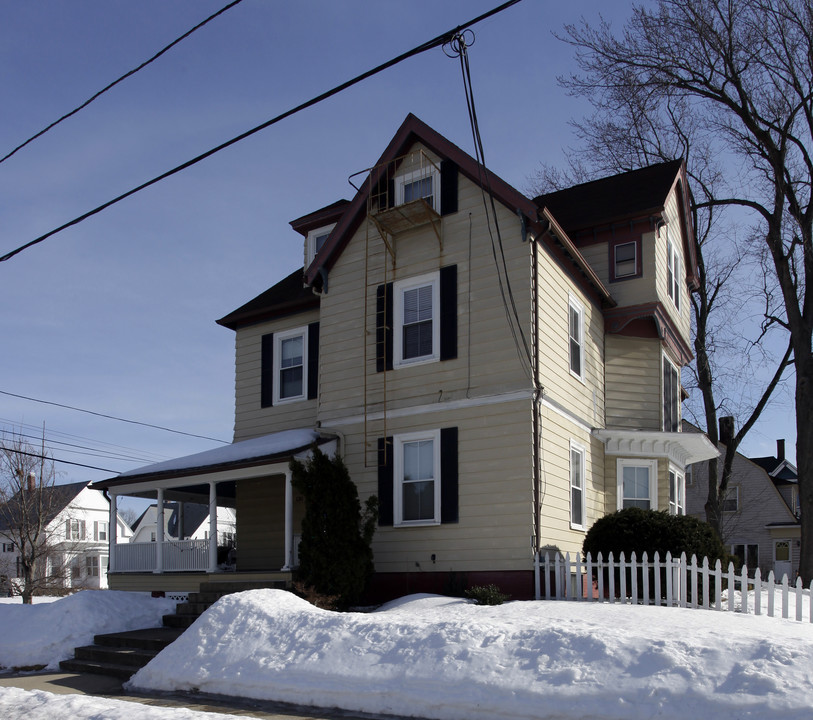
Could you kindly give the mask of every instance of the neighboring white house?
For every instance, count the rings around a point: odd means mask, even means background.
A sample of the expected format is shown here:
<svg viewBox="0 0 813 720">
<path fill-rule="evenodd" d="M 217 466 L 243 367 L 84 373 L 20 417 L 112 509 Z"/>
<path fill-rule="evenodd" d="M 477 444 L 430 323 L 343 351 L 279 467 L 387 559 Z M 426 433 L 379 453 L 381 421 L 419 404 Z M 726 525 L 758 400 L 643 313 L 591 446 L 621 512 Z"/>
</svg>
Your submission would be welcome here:
<svg viewBox="0 0 813 720">
<path fill-rule="evenodd" d="M 208 506 L 197 503 L 166 502 L 164 516 L 164 537 L 179 540 L 207 540 L 209 533 L 209 517 Z M 134 523 L 132 537 L 128 540 L 133 543 L 155 542 L 157 538 L 157 504 L 151 504 Z M 217 512 L 218 546 L 233 546 L 235 538 L 236 514 L 234 508 L 219 507 Z"/>
<path fill-rule="evenodd" d="M 47 516 L 43 538 L 50 548 L 45 560 L 44 577 L 53 579 L 48 585 L 54 589 L 98 589 L 107 587 L 107 577 L 110 531 L 110 503 L 101 492 L 89 488 L 88 482 L 42 487 L 43 498 L 42 506 Z M 5 578 L 4 589 L 18 589 L 21 575 L 17 531 L 5 523 L 0 530 L 0 578 Z M 127 523 L 118 517 L 116 538 L 127 540 L 132 533 Z M 9 504 L 16 502 L 14 497 Z M 9 516 L 4 514 L 6 522 Z"/>
</svg>

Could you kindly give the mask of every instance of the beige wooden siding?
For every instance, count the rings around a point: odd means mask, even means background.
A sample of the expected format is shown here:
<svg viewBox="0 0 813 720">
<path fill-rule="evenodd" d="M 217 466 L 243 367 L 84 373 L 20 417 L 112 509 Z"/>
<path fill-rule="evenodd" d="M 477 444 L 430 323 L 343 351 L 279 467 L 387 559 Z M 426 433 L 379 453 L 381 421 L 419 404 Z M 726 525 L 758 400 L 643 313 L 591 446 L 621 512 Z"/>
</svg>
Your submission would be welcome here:
<svg viewBox="0 0 813 720">
<path fill-rule="evenodd" d="M 237 534 L 238 547 L 237 562 L 237 571 L 269 570 L 281 568 L 285 562 L 284 514 L 285 480 L 283 475 L 241 481 L 236 484 Z"/>
<path fill-rule="evenodd" d="M 657 256 L 657 284 L 658 296 L 687 344 L 691 344 L 691 320 L 689 304 L 688 286 L 686 282 L 687 260 L 685 254 L 685 243 L 681 228 L 676 191 L 672 190 L 667 200 L 665 212 L 669 236 L 679 250 L 681 261 L 681 281 L 679 285 L 680 295 L 680 311 L 677 310 L 673 301 L 669 296 L 667 290 L 667 229 L 661 229 L 657 237 L 656 248 Z"/>
<path fill-rule="evenodd" d="M 662 430 L 661 360 L 662 354 L 660 341 L 656 339 L 636 338 L 617 335 L 606 335 L 605 342 L 606 391 L 606 428 Z"/>
<path fill-rule="evenodd" d="M 604 444 L 593 437 L 589 431 L 576 425 L 565 417 L 549 408 L 542 407 L 542 436 L 543 492 L 541 504 L 540 547 L 557 547 L 563 553 L 568 552 L 572 555 L 580 552 L 586 531 L 597 519 L 605 514 L 604 490 Z M 570 522 L 571 502 L 570 479 L 570 452 L 571 440 L 579 444 L 585 450 L 585 530 L 572 528 Z"/>
<path fill-rule="evenodd" d="M 441 219 L 441 242 L 429 224 L 395 236 L 396 261 L 395 269 L 373 224 L 364 221 L 330 272 L 330 291 L 322 298 L 321 387 L 318 416 L 323 423 L 364 413 L 394 409 L 448 399 L 472 397 L 529 388 L 531 384 L 519 361 L 503 307 L 488 229 L 484 220 L 482 196 L 476 186 L 461 176 L 459 180 L 459 211 Z M 458 338 L 456 359 L 401 368 L 378 374 L 375 360 L 376 286 L 438 271 L 441 266 L 457 265 Z M 505 254 L 520 320 L 527 337 L 530 327 L 529 244 L 522 242 L 518 220 L 513 211 L 497 206 Z"/>
<path fill-rule="evenodd" d="M 609 251 L 607 243 L 598 243 L 581 247 L 580 251 L 610 292 L 613 298 L 621 307 L 638 305 L 653 302 L 659 298 L 656 283 L 657 274 L 656 267 L 656 256 L 657 252 L 655 235 L 654 231 L 643 234 L 641 243 L 642 255 L 642 273 L 640 277 L 610 282 L 609 271 Z"/>
<path fill-rule="evenodd" d="M 589 426 L 602 426 L 604 422 L 604 321 L 602 313 L 574 283 L 556 260 L 541 248 L 538 257 L 538 285 L 540 374 L 545 396 L 567 408 Z M 583 379 L 576 378 L 570 371 L 569 307 L 572 296 L 583 311 Z"/>
<path fill-rule="evenodd" d="M 281 404 L 265 408 L 261 408 L 261 381 L 262 339 L 264 335 L 302 327 L 319 320 L 318 309 L 274 321 L 253 325 L 238 330 L 236 334 L 235 407 L 235 424 L 234 441 L 240 441 L 287 429 L 315 426 L 317 400 L 306 400 Z"/>
<path fill-rule="evenodd" d="M 492 569 L 508 570 L 531 569 L 532 499 L 531 446 L 530 430 L 531 400 L 523 400 L 482 407 L 438 412 L 406 418 L 392 418 L 371 427 L 367 438 L 369 452 L 364 453 L 364 432 L 361 426 L 342 426 L 345 440 L 344 458 L 352 478 L 357 484 L 362 502 L 370 495 L 378 493 L 378 470 L 375 450 L 378 438 L 421 430 L 458 427 L 459 522 L 424 527 L 378 527 L 373 542 L 376 569 L 380 572 L 451 572 Z"/>
</svg>

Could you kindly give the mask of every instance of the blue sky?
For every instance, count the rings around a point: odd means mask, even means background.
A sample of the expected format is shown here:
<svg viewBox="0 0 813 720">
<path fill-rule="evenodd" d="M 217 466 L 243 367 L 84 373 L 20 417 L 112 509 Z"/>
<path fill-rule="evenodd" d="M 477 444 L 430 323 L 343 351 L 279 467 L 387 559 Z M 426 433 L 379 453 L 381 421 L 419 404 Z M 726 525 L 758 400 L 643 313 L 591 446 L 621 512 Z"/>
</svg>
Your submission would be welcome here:
<svg viewBox="0 0 813 720">
<path fill-rule="evenodd" d="M 0 390 L 226 440 L 233 434 L 234 334 L 214 322 L 290 273 L 302 260 L 302 241 L 288 221 L 353 193 L 347 177 L 372 165 L 408 112 L 415 114 L 468 152 L 472 152 L 459 65 L 437 49 L 405 62 L 321 104 L 280 123 L 66 231 L 0 265 L 0 333 L 2 352 Z M 244 0 L 81 112 L 0 165 L 0 254 L 7 252 L 180 163 L 497 5 L 497 0 L 417 0 L 413 3 Z M 223 5 L 227 0 L 85 0 L 81 3 L 6 0 L 0 4 L 1 155 L 151 55 Z M 586 0 L 558 3 L 527 0 L 476 26 L 469 58 L 488 167 L 522 190 L 540 162 L 563 163 L 563 147 L 575 142 L 567 122 L 590 109 L 557 86 L 556 77 L 572 69 L 572 49 L 552 36 L 564 23 L 604 16 L 620 28 L 632 5 Z M 0 395 L 0 427 L 45 428 L 48 436 L 79 445 L 111 444 L 137 450 L 137 462 L 78 454 L 57 446 L 55 456 L 122 472 L 151 461 L 210 449 L 214 442 L 154 430 Z M 787 437 L 789 455 L 795 455 L 791 400 L 785 394 L 750 436 L 743 449 L 750 455 L 774 454 L 776 437 Z M 65 480 L 102 479 L 111 473 L 61 466 Z"/>
</svg>

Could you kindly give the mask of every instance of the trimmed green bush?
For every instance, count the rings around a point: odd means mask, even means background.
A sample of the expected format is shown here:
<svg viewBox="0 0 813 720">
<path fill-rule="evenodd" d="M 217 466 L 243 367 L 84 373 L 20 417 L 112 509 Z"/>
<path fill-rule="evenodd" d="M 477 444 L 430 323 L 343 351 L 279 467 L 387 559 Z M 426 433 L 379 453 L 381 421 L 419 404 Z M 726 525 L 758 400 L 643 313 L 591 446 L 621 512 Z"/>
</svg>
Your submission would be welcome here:
<svg viewBox="0 0 813 720">
<path fill-rule="evenodd" d="M 634 550 L 639 560 L 644 551 L 651 560 L 657 550 L 662 561 L 670 551 L 674 558 L 685 552 L 688 560 L 694 553 L 701 562 L 703 557 L 708 557 L 711 567 L 717 559 L 726 560 L 727 552 L 709 524 L 694 517 L 671 515 L 664 511 L 645 510 L 638 508 L 627 508 L 603 517 L 596 521 L 587 533 L 583 543 L 583 551 L 585 558 L 588 551 L 595 560 L 600 551 L 605 561 L 611 551 L 616 559 L 622 551 L 627 559 Z"/>
<path fill-rule="evenodd" d="M 378 497 L 372 496 L 366 501 L 363 514 L 356 486 L 350 478 L 348 470 L 340 457 L 329 457 L 314 446 L 311 458 L 304 463 L 294 460 L 290 464 L 292 472 L 292 486 L 304 496 L 305 507 L 299 549 L 299 568 L 296 574 L 297 581 L 318 595 L 335 597 L 339 607 L 349 607 L 360 598 L 374 570 L 371 543 L 376 526 Z"/>
<path fill-rule="evenodd" d="M 478 605 L 500 605 L 511 598 L 510 596 L 501 592 L 497 586 L 493 584 L 482 586 L 473 586 L 465 591 L 466 597 L 475 600 Z"/>
</svg>

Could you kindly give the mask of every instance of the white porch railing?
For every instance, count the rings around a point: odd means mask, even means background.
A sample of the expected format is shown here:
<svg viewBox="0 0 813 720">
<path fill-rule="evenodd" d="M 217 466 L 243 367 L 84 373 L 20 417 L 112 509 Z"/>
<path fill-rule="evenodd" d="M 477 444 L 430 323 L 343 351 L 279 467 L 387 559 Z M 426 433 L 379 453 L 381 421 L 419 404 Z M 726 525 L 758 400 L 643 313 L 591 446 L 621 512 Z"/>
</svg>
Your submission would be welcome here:
<svg viewBox="0 0 813 720">
<path fill-rule="evenodd" d="M 630 604 L 659 605 L 731 611 L 776 617 L 790 618 L 792 603 L 795 620 L 813 622 L 813 582 L 805 589 L 800 578 L 791 586 L 786 575 L 777 583 L 772 570 L 764 580 L 758 568 L 751 577 L 746 567 L 736 574 L 733 564 L 724 572 L 719 559 L 711 569 L 705 557 L 700 564 L 694 555 L 688 562 L 685 553 L 674 559 L 669 552 L 661 562 L 657 552 L 651 561 L 645 552 L 639 560 L 633 552 L 627 561 L 623 553 L 615 560 L 611 552 L 606 561 L 600 553 L 594 561 L 589 553 L 583 562 L 579 554 L 572 561 L 570 555 L 539 553 L 535 558 L 535 599 L 585 601 Z"/>
<path fill-rule="evenodd" d="M 182 541 L 166 541 L 162 543 L 163 557 L 163 570 L 167 572 L 206 571 L 209 566 L 209 540 L 184 540 Z M 157 569 L 157 553 L 158 543 L 153 542 L 145 543 L 120 543 L 115 545 L 115 565 L 116 572 L 151 572 Z"/>
</svg>

